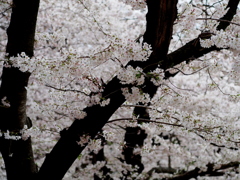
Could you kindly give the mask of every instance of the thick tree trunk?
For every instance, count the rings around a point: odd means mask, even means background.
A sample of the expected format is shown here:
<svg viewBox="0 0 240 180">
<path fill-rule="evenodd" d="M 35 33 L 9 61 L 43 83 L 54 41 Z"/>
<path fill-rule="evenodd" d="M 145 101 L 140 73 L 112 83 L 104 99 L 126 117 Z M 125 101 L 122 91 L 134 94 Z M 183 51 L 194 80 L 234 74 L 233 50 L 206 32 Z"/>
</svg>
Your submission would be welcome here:
<svg viewBox="0 0 240 180">
<path fill-rule="evenodd" d="M 26 114 L 26 110 L 27 92 L 25 87 L 27 86 L 30 73 L 26 72 L 21 72 L 18 68 L 12 67 L 8 68 L 4 67 L 2 72 L 0 92 L 0 99 L 6 97 L 10 104 L 9 108 L 1 106 L 0 109 L 0 130 L 3 132 L 9 131 L 11 135 L 21 135 L 19 130 L 23 129 L 24 125 L 31 125 L 30 120 Z M 12 8 L 12 12 L 10 24 L 7 30 L 8 40 L 6 51 L 9 57 L 16 56 L 23 52 L 31 58 L 33 55 L 33 51 L 35 30 L 38 10 L 39 4 L 39 0 L 13 0 Z M 26 141 L 22 140 L 13 140 L 5 139 L 4 136 L 0 138 L 0 150 L 5 163 L 8 180 L 25 179 L 33 179 L 33 175 L 37 173 L 37 169 L 34 161 L 30 137 Z"/>
</svg>

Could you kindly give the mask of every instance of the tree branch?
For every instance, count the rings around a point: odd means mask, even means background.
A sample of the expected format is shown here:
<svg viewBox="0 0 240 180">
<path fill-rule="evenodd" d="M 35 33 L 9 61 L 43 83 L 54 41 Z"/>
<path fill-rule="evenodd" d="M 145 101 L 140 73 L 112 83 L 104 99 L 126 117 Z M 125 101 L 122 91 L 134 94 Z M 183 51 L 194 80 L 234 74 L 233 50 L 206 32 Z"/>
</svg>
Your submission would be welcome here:
<svg viewBox="0 0 240 180">
<path fill-rule="evenodd" d="M 213 18 L 198 18 L 195 20 L 213 20 L 218 21 L 227 22 L 231 24 L 233 24 L 239 26 L 240 26 L 240 24 L 236 23 L 226 20 Z"/>
<path fill-rule="evenodd" d="M 160 62 L 160 67 L 165 70 L 166 70 L 175 66 L 185 61 L 188 62 L 196 59 L 204 55 L 213 51 L 218 51 L 222 49 L 215 46 L 213 46 L 209 48 L 205 48 L 201 47 L 199 39 L 204 34 L 202 33 L 196 38 L 192 40 L 185 45 L 173 52 L 169 54 L 168 54 L 166 58 Z M 229 26 L 231 21 L 236 13 L 239 2 L 238 0 L 229 0 L 227 7 L 229 9 L 225 15 L 221 18 L 220 17 L 220 22 L 218 26 L 217 25 L 217 30 L 224 30 Z M 211 32 L 208 36 L 209 39 L 211 36 Z"/>
</svg>

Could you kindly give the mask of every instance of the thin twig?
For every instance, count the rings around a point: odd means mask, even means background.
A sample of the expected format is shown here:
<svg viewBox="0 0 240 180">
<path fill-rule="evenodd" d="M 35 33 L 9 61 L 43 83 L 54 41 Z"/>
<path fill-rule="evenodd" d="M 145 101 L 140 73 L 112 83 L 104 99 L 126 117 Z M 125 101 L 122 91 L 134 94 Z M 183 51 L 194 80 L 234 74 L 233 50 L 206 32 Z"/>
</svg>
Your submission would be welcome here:
<svg viewBox="0 0 240 180">
<path fill-rule="evenodd" d="M 227 22 L 235 25 L 240 26 L 240 24 L 236 23 L 226 20 L 213 18 L 198 18 L 195 20 L 213 20 L 218 21 Z"/>
<path fill-rule="evenodd" d="M 171 82 L 169 78 L 168 80 L 172 86 L 176 88 L 181 90 L 195 92 L 193 93 L 200 94 L 191 89 L 183 89 L 178 87 Z"/>
<path fill-rule="evenodd" d="M 208 67 L 210 66 L 205 66 L 205 67 L 198 69 L 198 70 L 188 74 L 183 72 L 183 71 L 178 68 L 173 67 L 170 69 L 176 69 L 176 70 L 184 75 L 192 75 L 202 70 L 203 69 L 207 68 Z"/>
<path fill-rule="evenodd" d="M 155 120 L 151 120 L 142 118 L 133 119 L 135 118 L 118 118 L 120 119 L 116 119 L 108 121 L 107 123 L 111 123 L 119 121 L 126 121 L 124 120 L 131 121 L 138 121 L 147 122 L 151 122 L 161 124 L 167 125 L 181 127 L 185 127 L 182 125 L 175 124 L 163 122 Z"/>
<path fill-rule="evenodd" d="M 0 13 L 2 16 L 1 18 L 0 16 L 0 19 L 4 17 L 4 13 L 13 8 L 11 7 L 8 8 L 4 10 L 4 11 Z"/>
<path fill-rule="evenodd" d="M 209 76 L 212 81 L 217 87 L 220 91 L 221 92 L 225 95 L 231 96 L 231 94 L 224 93 L 218 85 L 213 79 L 210 73 L 209 69 L 207 69 L 207 73 L 208 71 Z M 232 96 L 233 96 L 233 95 L 232 94 Z"/>
<path fill-rule="evenodd" d="M 56 90 L 62 91 L 65 92 L 75 92 L 83 94 L 87 96 L 89 96 L 91 95 L 84 92 L 78 90 L 66 89 L 57 88 L 48 84 L 44 85 L 51 88 L 52 88 Z"/>
<path fill-rule="evenodd" d="M 148 106 L 138 105 L 123 105 L 120 107 L 137 107 L 149 109 L 153 109 L 152 108 Z"/>
</svg>

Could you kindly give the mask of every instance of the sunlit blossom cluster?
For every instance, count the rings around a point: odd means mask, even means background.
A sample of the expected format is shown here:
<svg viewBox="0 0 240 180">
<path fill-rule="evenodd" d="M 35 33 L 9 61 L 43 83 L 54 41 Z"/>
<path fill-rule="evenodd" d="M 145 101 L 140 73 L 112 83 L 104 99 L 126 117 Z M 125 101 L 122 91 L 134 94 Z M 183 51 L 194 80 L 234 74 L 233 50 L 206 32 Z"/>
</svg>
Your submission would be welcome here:
<svg viewBox="0 0 240 180">
<path fill-rule="evenodd" d="M 127 66 L 127 68 L 121 70 L 123 71 L 119 72 L 118 77 L 121 81 L 122 84 L 132 84 L 141 85 L 143 84 L 145 79 L 144 77 L 144 73 L 143 73 L 141 68 L 137 67 L 135 70 L 132 66 Z"/>
<path fill-rule="evenodd" d="M 126 100 L 130 103 L 135 104 L 139 102 L 141 102 L 145 104 L 149 102 L 150 100 L 149 94 L 144 93 L 140 91 L 140 89 L 136 87 L 132 87 L 131 89 L 126 88 L 122 88 L 123 95 L 125 96 Z"/>
</svg>

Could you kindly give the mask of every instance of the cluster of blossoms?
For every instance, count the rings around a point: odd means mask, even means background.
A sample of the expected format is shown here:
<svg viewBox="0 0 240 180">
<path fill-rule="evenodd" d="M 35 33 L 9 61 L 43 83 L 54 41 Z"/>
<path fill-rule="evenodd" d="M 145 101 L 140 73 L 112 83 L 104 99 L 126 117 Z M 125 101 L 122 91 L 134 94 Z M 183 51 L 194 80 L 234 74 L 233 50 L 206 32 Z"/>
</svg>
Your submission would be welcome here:
<svg viewBox="0 0 240 180">
<path fill-rule="evenodd" d="M 92 138 L 88 135 L 84 135 L 80 137 L 80 141 L 77 142 L 77 144 L 81 146 L 86 146 L 84 145 L 88 144 L 87 148 L 91 151 L 95 152 L 96 153 L 102 148 L 101 143 L 101 139 L 90 139 Z"/>
<path fill-rule="evenodd" d="M 18 140 L 23 139 L 21 140 L 25 140 L 23 141 L 27 140 L 29 137 L 34 136 L 32 137 L 36 136 L 36 137 L 41 135 L 42 133 L 40 129 L 36 127 L 34 127 L 28 128 L 26 124 L 23 129 L 19 131 L 21 132 L 17 133 L 21 135 L 14 135 L 14 133 L 9 131 L 8 129 L 6 132 L 1 132 L 0 130 L 0 137 L 4 136 L 5 139 Z"/>
<path fill-rule="evenodd" d="M 91 138 L 89 135 L 84 135 L 80 137 L 80 141 L 76 143 L 79 144 L 77 145 L 83 146 L 88 143 Z"/>
<path fill-rule="evenodd" d="M 150 76 L 151 79 L 150 79 L 153 83 L 155 86 L 161 86 L 159 85 L 164 84 L 164 78 L 163 80 L 164 76 L 164 71 L 161 69 L 158 68 L 156 69 L 152 72 L 147 75 Z"/>
<path fill-rule="evenodd" d="M 174 29 L 173 38 L 179 39 L 183 39 L 184 41 L 183 43 L 185 43 L 185 41 L 188 41 L 193 38 L 195 38 L 195 36 L 198 32 L 199 34 L 199 30 L 195 28 L 197 24 L 197 26 L 200 26 L 196 23 L 202 23 L 200 20 L 200 22 L 196 22 L 196 18 L 200 17 L 202 12 L 197 6 L 198 6 L 198 3 L 194 1 L 193 3 L 196 3 L 196 5 L 191 4 L 185 1 L 183 3 L 179 3 L 178 6 L 178 16 L 176 21 L 177 25 L 173 27 Z M 178 41 L 174 42 L 177 43 L 175 48 L 177 48 L 182 45 L 181 44 L 178 39 Z"/>
<path fill-rule="evenodd" d="M 115 134 L 113 132 L 105 131 L 107 130 L 103 131 L 103 135 L 106 140 L 109 141 L 113 141 Z"/>
<path fill-rule="evenodd" d="M 6 96 L 4 97 L 3 97 L 1 101 L 2 105 L 6 108 L 10 107 L 10 102 L 8 101 Z"/>
<path fill-rule="evenodd" d="M 37 28 L 35 57 L 29 58 L 24 53 L 6 60 L 6 67 L 10 66 L 17 67 L 24 72 L 28 71 L 32 73 L 28 89 L 28 115 L 33 119 L 34 127 L 22 129 L 22 136 L 13 136 L 8 132 L 1 132 L 0 136 L 15 140 L 21 138 L 25 140 L 30 136 L 33 138 L 34 148 L 38 165 L 42 163 L 45 152 L 50 150 L 55 142 L 59 137 L 58 133 L 64 128 L 69 126 L 73 119 L 82 119 L 87 115 L 82 109 L 98 104 L 105 106 L 109 104 L 112 99 L 103 99 L 101 95 L 104 84 L 108 82 L 115 76 L 127 87 L 131 84 L 135 87 L 121 89 L 127 101 L 111 118 L 110 120 L 122 119 L 108 124 L 103 128 L 103 136 L 106 140 L 105 147 L 100 139 L 92 140 L 88 135 L 80 137 L 80 141 L 76 142 L 81 146 L 88 145 L 79 161 L 76 161 L 65 177 L 93 179 L 94 174 L 103 177 L 101 170 L 104 166 L 111 170 L 110 176 L 120 180 L 123 173 L 136 172 L 136 168 L 122 161 L 124 158 L 122 152 L 129 145 L 123 140 L 126 127 L 139 127 L 146 132 L 147 136 L 142 147 L 136 147 L 133 153 L 141 155 L 145 168 L 142 175 L 136 174 L 128 176 L 143 180 L 150 169 L 157 166 L 168 167 L 170 162 L 173 169 L 188 171 L 198 167 L 203 168 L 208 162 L 222 164 L 232 161 L 240 161 L 239 151 L 234 149 L 239 148 L 239 97 L 240 91 L 238 73 L 240 68 L 239 57 L 229 50 L 208 54 L 191 63 L 183 63 L 171 69 L 173 73 L 179 72 L 175 77 L 164 80 L 164 72 L 161 68 L 145 74 L 140 67 L 124 66 L 131 61 L 146 61 L 151 53 L 150 45 L 134 42 L 144 32 L 145 22 L 146 4 L 145 0 L 121 0 L 112 2 L 111 0 L 49 1 L 42 0 L 40 9 Z M 200 39 L 201 45 L 207 48 L 215 45 L 220 48 L 229 48 L 239 51 L 239 28 L 232 23 L 226 31 L 216 31 L 219 21 L 213 20 L 195 20 L 199 18 L 205 18 L 206 13 L 212 18 L 219 19 L 227 10 L 224 2 L 208 1 L 212 6 L 203 5 L 203 1 L 197 0 L 193 2 L 178 1 L 178 18 L 174 27 L 173 37 L 170 48 L 170 52 L 178 48 L 193 38 L 198 37 L 202 30 L 209 30 L 212 34 L 211 39 Z M 140 102 L 145 105 L 141 108 L 146 108 L 150 118 L 148 123 L 137 123 L 138 118 L 132 114 L 133 107 Z M 145 78 L 150 78 L 154 85 L 159 86 L 158 92 L 152 99 L 138 87 L 144 83 Z M 106 160 L 92 165 L 90 152 L 97 153 L 102 147 Z M 166 174 L 161 174 L 154 172 L 151 178 L 166 178 Z M 4 106 L 9 107 L 9 103 L 5 97 L 1 100 Z M 239 21 L 238 14 L 234 18 L 234 23 Z M 234 173 L 231 177 L 236 178 Z M 130 123 L 127 119 L 131 119 Z"/>
<path fill-rule="evenodd" d="M 101 139 L 91 139 L 87 147 L 90 151 L 92 151 L 96 153 L 98 153 L 101 148 L 102 150 Z"/>
<path fill-rule="evenodd" d="M 107 100 L 103 100 L 100 105 L 103 106 L 105 106 L 109 104 L 110 103 L 110 99 L 108 98 Z"/>
<path fill-rule="evenodd" d="M 123 71 L 120 71 L 118 75 L 118 79 L 120 80 L 122 84 L 131 84 L 142 85 L 144 82 L 145 78 L 141 68 L 137 67 L 135 70 L 132 66 L 128 66 L 124 69 L 121 70 Z"/>
<path fill-rule="evenodd" d="M 221 30 L 219 31 L 218 31 L 209 39 L 200 40 L 201 44 L 201 46 L 206 48 L 210 48 L 210 47 L 215 45 L 220 48 L 230 48 L 238 51 L 239 53 L 240 49 L 240 38 L 238 36 L 239 32 L 230 32 Z"/>
<path fill-rule="evenodd" d="M 22 139 L 21 138 L 21 136 L 16 135 L 12 135 L 8 130 L 5 132 L 1 132 L 0 130 L 0 137 L 4 136 L 5 139 L 16 140 Z"/>
<path fill-rule="evenodd" d="M 134 9 L 137 10 L 137 9 L 141 9 L 146 8 L 146 0 L 119 0 L 129 5 Z"/>
<path fill-rule="evenodd" d="M 19 68 L 20 71 L 24 72 L 28 71 L 29 72 L 33 72 L 36 68 L 37 63 L 36 65 L 36 63 L 38 59 L 28 57 L 23 51 L 20 55 L 19 53 L 17 57 L 11 57 L 7 60 L 5 62 L 4 67 L 14 67 Z"/>
<path fill-rule="evenodd" d="M 127 101 L 128 102 L 134 104 L 141 102 L 145 104 L 147 104 L 150 100 L 149 94 L 144 93 L 140 91 L 140 89 L 136 87 L 132 87 L 131 89 L 125 88 L 123 88 L 121 89 L 123 94 L 125 97 Z"/>
<path fill-rule="evenodd" d="M 21 137 L 23 140 L 27 140 L 28 138 L 32 136 L 35 137 L 39 136 L 43 133 L 41 131 L 38 127 L 34 127 L 28 128 L 26 124 L 23 129 L 20 131 L 21 135 Z"/>
</svg>

